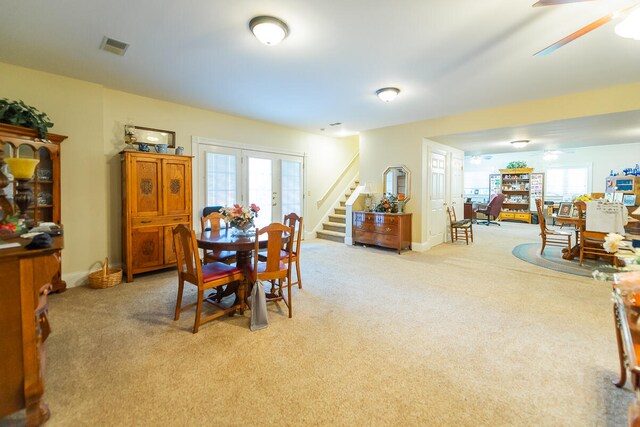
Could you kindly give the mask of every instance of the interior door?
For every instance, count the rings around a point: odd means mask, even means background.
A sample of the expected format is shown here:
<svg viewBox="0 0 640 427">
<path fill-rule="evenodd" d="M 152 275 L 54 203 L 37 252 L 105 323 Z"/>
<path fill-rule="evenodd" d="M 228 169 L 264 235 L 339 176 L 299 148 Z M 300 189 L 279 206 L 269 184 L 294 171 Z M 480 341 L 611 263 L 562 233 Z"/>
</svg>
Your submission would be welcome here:
<svg viewBox="0 0 640 427">
<path fill-rule="evenodd" d="M 446 153 L 438 150 L 431 150 L 429 153 L 429 182 L 430 186 L 429 199 L 429 234 L 428 239 L 432 245 L 435 245 L 444 242 L 446 226 L 445 212 L 446 206 Z"/>
<path fill-rule="evenodd" d="M 462 219 L 464 216 L 464 193 L 463 170 L 464 160 L 462 158 L 452 154 L 451 161 L 451 179 L 450 198 L 452 207 L 455 209 L 457 219 Z"/>
</svg>

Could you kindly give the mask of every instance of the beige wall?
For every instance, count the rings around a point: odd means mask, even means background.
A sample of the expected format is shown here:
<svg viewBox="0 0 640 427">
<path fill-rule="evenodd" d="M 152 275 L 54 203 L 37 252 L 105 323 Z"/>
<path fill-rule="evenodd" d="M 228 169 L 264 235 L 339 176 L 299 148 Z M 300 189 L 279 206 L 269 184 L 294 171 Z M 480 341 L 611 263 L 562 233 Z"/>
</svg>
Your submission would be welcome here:
<svg viewBox="0 0 640 427">
<path fill-rule="evenodd" d="M 55 124 L 52 132 L 69 136 L 62 146 L 62 216 L 65 229 L 65 247 L 62 271 L 72 280 L 87 273 L 93 264 L 107 256 L 115 263 L 120 263 L 120 168 L 118 154 L 124 147 L 123 138 L 124 124 L 129 121 L 137 125 L 176 131 L 178 144 L 185 147 L 187 155 L 191 150 L 191 137 L 196 136 L 298 152 L 307 154 L 307 198 L 305 220 L 307 230 L 311 230 L 321 219 L 322 212 L 315 204 L 358 152 L 358 138 L 331 138 L 319 136 L 272 124 L 223 114 L 107 89 L 99 85 L 6 64 L 0 63 L 0 94 L 10 99 L 20 99 L 48 114 Z"/>
<path fill-rule="evenodd" d="M 421 150 L 423 139 L 440 135 L 452 134 L 579 117 L 640 109 L 640 83 L 636 83 L 535 101 L 421 121 L 363 132 L 360 135 L 360 155 L 361 163 L 360 178 L 362 182 L 370 181 L 374 183 L 377 191 L 381 191 L 382 181 L 382 171 L 388 166 L 394 164 L 406 164 L 412 172 L 412 201 L 407 204 L 407 211 L 414 213 L 412 228 L 413 242 L 422 242 L 422 219 L 418 212 L 422 204 L 423 184 L 425 180 L 422 154 Z"/>
</svg>

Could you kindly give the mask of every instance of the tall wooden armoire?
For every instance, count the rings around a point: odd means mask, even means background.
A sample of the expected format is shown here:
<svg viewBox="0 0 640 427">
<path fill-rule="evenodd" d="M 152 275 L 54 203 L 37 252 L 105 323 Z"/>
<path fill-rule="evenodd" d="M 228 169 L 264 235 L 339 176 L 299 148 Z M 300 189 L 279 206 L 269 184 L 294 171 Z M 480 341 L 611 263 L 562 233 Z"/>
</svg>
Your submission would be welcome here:
<svg viewBox="0 0 640 427">
<path fill-rule="evenodd" d="M 134 274 L 175 266 L 175 256 L 173 248 L 172 228 L 179 224 L 184 224 L 192 228 L 192 157 L 184 156 L 131 151 L 123 151 L 121 155 L 122 177 L 122 257 L 127 282 L 132 282 Z"/>
</svg>

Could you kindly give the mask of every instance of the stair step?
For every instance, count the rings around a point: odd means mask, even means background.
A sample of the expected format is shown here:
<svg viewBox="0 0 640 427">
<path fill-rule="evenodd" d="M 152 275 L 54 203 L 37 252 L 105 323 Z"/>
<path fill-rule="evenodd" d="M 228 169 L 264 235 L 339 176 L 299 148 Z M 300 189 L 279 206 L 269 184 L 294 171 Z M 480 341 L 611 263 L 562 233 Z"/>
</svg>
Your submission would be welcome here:
<svg viewBox="0 0 640 427">
<path fill-rule="evenodd" d="M 334 241 L 341 243 L 344 243 L 345 233 L 341 233 L 333 231 L 323 230 L 317 231 L 317 238 Z"/>
<path fill-rule="evenodd" d="M 346 218 L 346 207 L 336 207 L 335 209 L 334 207 L 335 214 L 344 215 L 345 215 Z"/>
<path fill-rule="evenodd" d="M 340 201 L 339 204 L 340 202 L 340 207 L 346 207 L 346 201 Z"/>
<path fill-rule="evenodd" d="M 346 224 L 344 223 L 328 222 L 324 222 L 323 225 L 323 229 L 327 231 L 331 231 L 338 232 L 342 233 L 344 236 L 346 228 Z"/>
<path fill-rule="evenodd" d="M 336 214 L 330 214 L 329 216 L 329 220 L 330 222 L 341 223 L 345 223 L 346 225 L 346 215 Z"/>
</svg>

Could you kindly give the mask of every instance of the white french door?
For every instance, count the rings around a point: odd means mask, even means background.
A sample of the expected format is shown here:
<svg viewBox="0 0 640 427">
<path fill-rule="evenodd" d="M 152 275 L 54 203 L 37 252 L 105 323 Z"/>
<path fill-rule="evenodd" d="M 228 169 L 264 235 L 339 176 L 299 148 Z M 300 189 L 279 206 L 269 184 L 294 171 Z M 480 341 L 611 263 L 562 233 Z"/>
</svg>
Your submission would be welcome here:
<svg viewBox="0 0 640 427">
<path fill-rule="evenodd" d="M 446 221 L 445 217 L 446 213 L 446 153 L 434 150 L 429 152 L 429 181 L 430 185 L 429 190 L 429 225 L 428 230 L 429 232 L 428 239 L 436 244 L 445 242 Z"/>
<path fill-rule="evenodd" d="M 303 156 L 290 155 L 278 153 L 250 150 L 204 144 L 199 144 L 198 152 L 200 172 L 204 179 L 203 188 L 200 192 L 200 210 L 206 206 L 230 206 L 237 203 L 247 206 L 253 202 L 261 208 L 255 222 L 257 227 L 263 227 L 273 222 L 281 222 L 285 214 L 293 212 L 303 217 Z"/>
</svg>

